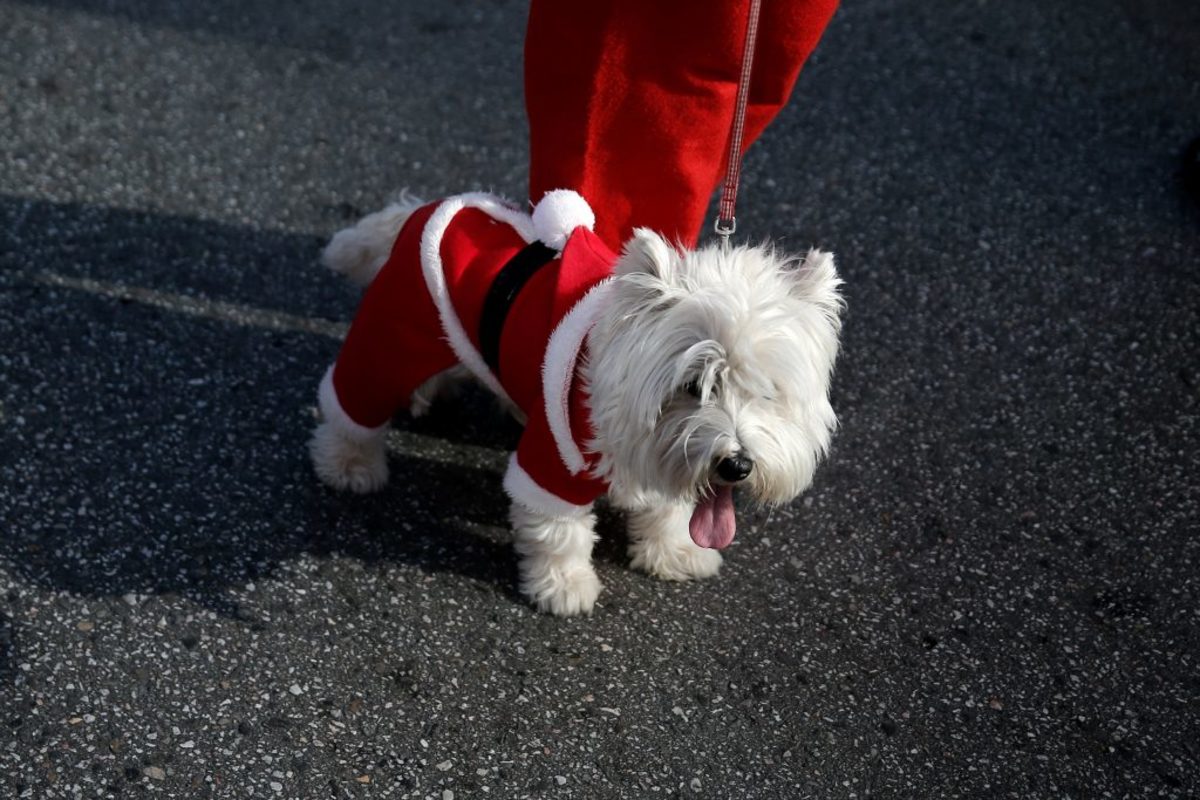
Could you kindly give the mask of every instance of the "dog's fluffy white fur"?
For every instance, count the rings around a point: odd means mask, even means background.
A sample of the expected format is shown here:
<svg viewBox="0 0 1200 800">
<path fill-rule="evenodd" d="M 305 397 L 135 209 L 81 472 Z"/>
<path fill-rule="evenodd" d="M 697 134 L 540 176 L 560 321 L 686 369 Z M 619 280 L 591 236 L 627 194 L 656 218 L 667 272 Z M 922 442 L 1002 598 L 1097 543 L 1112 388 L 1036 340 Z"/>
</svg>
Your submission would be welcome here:
<svg viewBox="0 0 1200 800">
<path fill-rule="evenodd" d="M 817 463 L 827 450 L 837 420 L 828 398 L 843 305 L 832 255 L 812 249 L 801 260 L 783 256 L 770 247 L 707 247 L 680 252 L 650 230 L 638 229 L 616 263 L 614 286 L 598 321 L 587 336 L 583 375 L 588 387 L 600 473 L 610 482 L 610 501 L 628 511 L 631 564 L 665 580 L 685 580 L 715 575 L 723 561 L 719 551 L 698 546 L 688 531 L 695 504 L 735 482 L 761 503 L 786 503 L 810 485 Z M 518 553 L 522 592 L 543 610 L 562 615 L 590 613 L 602 588 L 589 559 L 595 537 L 591 509 L 554 517 L 513 502 L 510 513 Z M 383 430 L 369 430 L 326 414 L 309 445 L 318 476 L 330 486 L 360 492 L 378 490 L 388 478 Z M 323 253 L 324 264 L 360 285 L 366 286 L 386 261 L 400 227 L 420 202 L 404 195 L 400 201 L 336 234 Z M 412 413 L 424 413 L 444 385 L 466 375 L 460 367 L 434 378 L 413 395 Z M 747 475 L 728 468 L 731 457 L 752 465 Z"/>
</svg>

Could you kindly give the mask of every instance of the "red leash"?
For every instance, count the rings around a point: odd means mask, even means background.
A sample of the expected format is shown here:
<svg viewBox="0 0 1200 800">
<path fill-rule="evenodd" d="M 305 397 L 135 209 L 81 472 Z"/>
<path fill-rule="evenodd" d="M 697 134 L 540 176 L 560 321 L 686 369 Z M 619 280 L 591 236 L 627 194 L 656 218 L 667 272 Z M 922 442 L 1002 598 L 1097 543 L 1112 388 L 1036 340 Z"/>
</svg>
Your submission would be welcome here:
<svg viewBox="0 0 1200 800">
<path fill-rule="evenodd" d="M 736 230 L 735 207 L 742 163 L 741 152 L 744 133 L 745 118 L 760 11 L 761 0 L 751 0 L 740 76 L 733 119 L 731 125 L 725 177 L 723 183 L 714 229 L 727 245 L 729 238 Z"/>
</svg>

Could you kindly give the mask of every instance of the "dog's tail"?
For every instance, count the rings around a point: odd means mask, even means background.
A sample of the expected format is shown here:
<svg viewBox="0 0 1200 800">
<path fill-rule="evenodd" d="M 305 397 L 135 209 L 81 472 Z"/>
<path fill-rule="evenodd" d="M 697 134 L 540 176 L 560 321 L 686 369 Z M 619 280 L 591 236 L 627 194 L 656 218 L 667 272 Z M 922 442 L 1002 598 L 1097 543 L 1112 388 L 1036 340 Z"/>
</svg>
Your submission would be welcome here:
<svg viewBox="0 0 1200 800">
<path fill-rule="evenodd" d="M 413 211 L 424 203 L 404 190 L 398 200 L 382 210 L 364 217 L 355 226 L 341 230 L 334 235 L 322 253 L 321 261 L 328 268 L 347 277 L 351 282 L 364 287 L 371 283 L 390 255 L 395 239 L 404 223 Z"/>
</svg>

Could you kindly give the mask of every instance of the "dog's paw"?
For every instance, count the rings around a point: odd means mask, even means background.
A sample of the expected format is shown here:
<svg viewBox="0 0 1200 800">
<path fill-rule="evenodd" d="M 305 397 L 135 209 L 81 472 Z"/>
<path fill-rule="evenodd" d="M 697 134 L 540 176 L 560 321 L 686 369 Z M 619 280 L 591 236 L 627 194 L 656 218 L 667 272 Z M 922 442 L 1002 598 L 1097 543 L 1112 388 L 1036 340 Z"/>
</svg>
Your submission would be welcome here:
<svg viewBox="0 0 1200 800">
<path fill-rule="evenodd" d="M 689 539 L 659 537 L 639 540 L 630 545 L 629 550 L 633 567 L 665 580 L 682 581 L 711 577 L 718 572 L 724 560 L 717 550 L 699 547 Z"/>
<path fill-rule="evenodd" d="M 388 476 L 385 447 L 382 440 L 361 442 L 352 440 L 342 435 L 328 423 L 322 423 L 315 431 L 309 446 L 315 471 L 322 482 L 335 489 L 364 493 L 376 491 L 386 483 Z"/>
<path fill-rule="evenodd" d="M 524 576 L 521 588 L 523 593 L 532 600 L 540 611 L 560 616 L 573 616 L 583 614 L 591 614 L 602 587 L 597 575 L 591 566 L 581 566 L 564 570 L 556 568 L 540 568 L 532 565 L 522 565 Z"/>
</svg>

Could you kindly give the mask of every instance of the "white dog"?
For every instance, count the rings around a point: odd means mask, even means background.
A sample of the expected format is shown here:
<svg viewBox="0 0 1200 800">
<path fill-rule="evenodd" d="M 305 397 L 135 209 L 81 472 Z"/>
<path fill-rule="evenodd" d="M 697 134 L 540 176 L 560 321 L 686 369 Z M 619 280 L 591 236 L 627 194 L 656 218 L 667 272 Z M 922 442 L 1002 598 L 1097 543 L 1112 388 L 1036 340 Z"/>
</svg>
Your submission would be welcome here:
<svg viewBox="0 0 1200 800">
<path fill-rule="evenodd" d="M 322 255 L 326 265 L 368 288 L 337 362 L 327 373 L 319 397 L 323 419 L 309 445 L 317 473 L 328 485 L 365 493 L 382 487 L 387 477 L 384 433 L 399 407 L 420 415 L 449 379 L 471 375 L 504 401 L 527 427 L 504 480 L 520 563 L 521 591 L 543 610 L 562 615 L 590 613 L 602 587 L 589 560 L 594 540 L 592 501 L 604 493 L 628 514 L 632 565 L 664 579 L 684 580 L 715 575 L 735 531 L 732 494 L 735 484 L 763 503 L 786 503 L 808 487 L 837 422 L 828 398 L 843 305 L 832 255 L 812 249 L 802 260 L 783 257 L 770 248 L 709 246 L 683 253 L 649 230 L 637 230 L 618 258 L 591 233 L 593 214 L 578 194 L 552 191 L 529 216 L 491 195 L 467 193 L 426 206 L 407 198 L 336 234 Z"/>
</svg>

